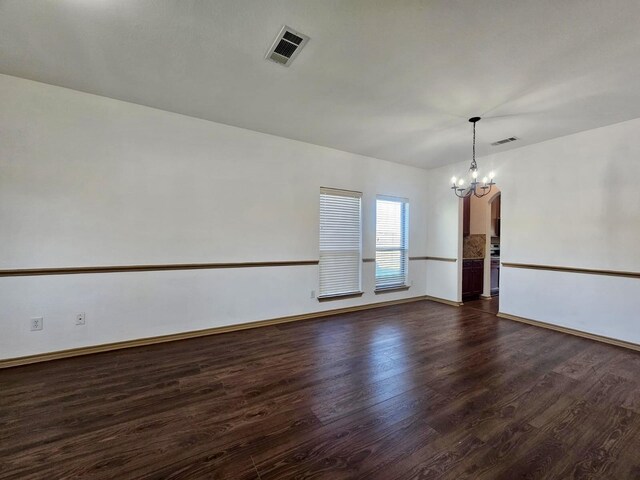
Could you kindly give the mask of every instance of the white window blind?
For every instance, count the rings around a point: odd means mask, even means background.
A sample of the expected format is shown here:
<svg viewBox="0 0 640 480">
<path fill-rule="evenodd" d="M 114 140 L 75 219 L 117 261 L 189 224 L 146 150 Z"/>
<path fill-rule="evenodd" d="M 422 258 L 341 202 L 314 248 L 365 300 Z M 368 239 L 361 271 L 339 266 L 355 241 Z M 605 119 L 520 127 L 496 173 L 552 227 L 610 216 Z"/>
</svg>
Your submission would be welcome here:
<svg viewBox="0 0 640 480">
<path fill-rule="evenodd" d="M 327 188 L 321 188 L 320 195 L 320 261 L 319 266 L 320 276 L 319 297 L 337 296 L 361 292 L 361 193 Z"/>
<path fill-rule="evenodd" d="M 405 286 L 407 282 L 408 268 L 408 237 L 409 203 L 404 199 L 378 196 L 376 204 L 376 253 L 375 286 L 377 290 L 381 289 Z"/>
</svg>

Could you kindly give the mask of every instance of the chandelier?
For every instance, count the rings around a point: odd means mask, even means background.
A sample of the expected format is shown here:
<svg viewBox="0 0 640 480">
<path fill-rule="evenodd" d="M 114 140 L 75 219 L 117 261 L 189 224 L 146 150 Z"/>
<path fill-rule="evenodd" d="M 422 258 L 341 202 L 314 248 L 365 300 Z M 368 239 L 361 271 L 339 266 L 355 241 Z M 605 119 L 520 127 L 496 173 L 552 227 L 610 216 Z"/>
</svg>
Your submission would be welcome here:
<svg viewBox="0 0 640 480">
<path fill-rule="evenodd" d="M 465 198 L 471 196 L 472 194 L 479 198 L 480 198 L 490 193 L 492 186 L 496 184 L 493 180 L 495 174 L 491 172 L 480 181 L 478 181 L 478 169 L 475 157 L 476 131 L 476 123 L 481 120 L 481 117 L 471 117 L 468 122 L 473 123 L 473 156 L 469 171 L 471 172 L 471 181 L 468 187 L 465 187 L 465 180 L 462 178 L 458 179 L 454 176 L 451 180 L 453 193 L 460 198 Z"/>
</svg>

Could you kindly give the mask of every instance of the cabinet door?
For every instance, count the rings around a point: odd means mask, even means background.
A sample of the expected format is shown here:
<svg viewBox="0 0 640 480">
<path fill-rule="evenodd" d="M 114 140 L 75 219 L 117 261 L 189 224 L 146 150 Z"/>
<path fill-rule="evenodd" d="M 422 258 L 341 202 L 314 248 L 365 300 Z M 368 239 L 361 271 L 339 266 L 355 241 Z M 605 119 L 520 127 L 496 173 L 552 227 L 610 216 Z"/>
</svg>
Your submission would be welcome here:
<svg viewBox="0 0 640 480">
<path fill-rule="evenodd" d="M 462 279 L 462 292 L 463 296 L 472 297 L 482 294 L 484 269 L 483 266 L 483 260 L 465 260 L 463 264 Z"/>
<path fill-rule="evenodd" d="M 462 294 L 467 295 L 472 293 L 472 277 L 473 269 L 465 266 L 463 266 L 462 277 Z"/>
<path fill-rule="evenodd" d="M 480 263 L 480 266 L 475 266 L 473 270 L 473 274 L 472 276 L 473 280 L 472 291 L 475 294 L 481 294 L 483 289 L 483 270 L 482 263 Z"/>
</svg>

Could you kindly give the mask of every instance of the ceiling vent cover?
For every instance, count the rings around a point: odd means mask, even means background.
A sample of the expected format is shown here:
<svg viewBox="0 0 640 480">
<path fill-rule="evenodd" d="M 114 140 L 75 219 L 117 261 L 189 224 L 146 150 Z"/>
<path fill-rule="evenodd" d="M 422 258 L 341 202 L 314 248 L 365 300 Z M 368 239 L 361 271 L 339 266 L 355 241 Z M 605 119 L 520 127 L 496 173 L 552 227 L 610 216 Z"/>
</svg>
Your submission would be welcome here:
<svg viewBox="0 0 640 480">
<path fill-rule="evenodd" d="M 267 53 L 265 58 L 287 67 L 293 61 L 300 51 L 308 41 L 309 37 L 285 25 L 282 28 Z"/>
<path fill-rule="evenodd" d="M 512 142 L 516 141 L 519 139 L 516 137 L 510 137 L 491 143 L 492 146 L 497 146 Z"/>
</svg>

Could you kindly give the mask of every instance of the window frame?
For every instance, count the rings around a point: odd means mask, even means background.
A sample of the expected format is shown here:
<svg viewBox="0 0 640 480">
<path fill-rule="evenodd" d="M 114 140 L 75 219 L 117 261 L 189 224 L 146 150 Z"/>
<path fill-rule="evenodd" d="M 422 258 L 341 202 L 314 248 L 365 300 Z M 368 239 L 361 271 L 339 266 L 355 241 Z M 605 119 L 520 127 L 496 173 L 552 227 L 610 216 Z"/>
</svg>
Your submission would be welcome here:
<svg viewBox="0 0 640 480">
<path fill-rule="evenodd" d="M 376 218 L 375 233 L 375 259 L 376 267 L 374 273 L 374 293 L 381 293 L 395 291 L 406 290 L 410 288 L 409 281 L 409 258 L 410 212 L 410 203 L 408 198 L 386 195 L 377 195 L 376 199 L 375 220 Z M 400 235 L 401 240 L 400 246 L 396 248 L 390 247 L 379 247 L 378 242 L 378 234 L 379 218 L 378 220 L 379 201 L 392 202 L 401 204 L 401 214 L 404 218 L 400 219 L 401 230 Z M 378 251 L 399 251 L 401 260 L 404 262 L 404 277 L 401 282 L 385 285 L 379 285 L 378 266 Z"/>
</svg>

